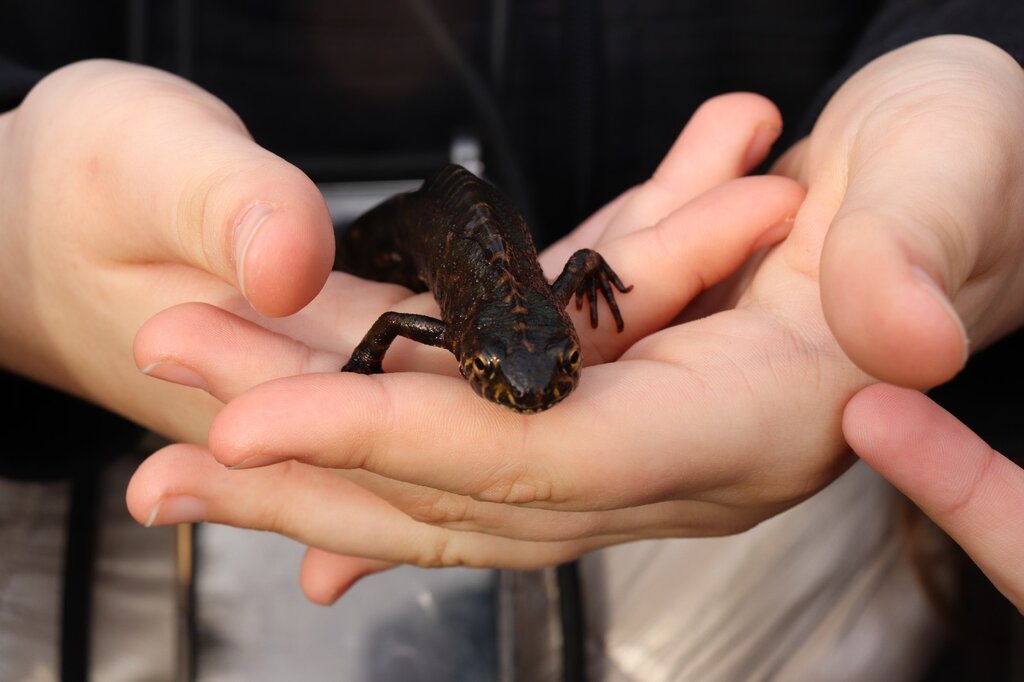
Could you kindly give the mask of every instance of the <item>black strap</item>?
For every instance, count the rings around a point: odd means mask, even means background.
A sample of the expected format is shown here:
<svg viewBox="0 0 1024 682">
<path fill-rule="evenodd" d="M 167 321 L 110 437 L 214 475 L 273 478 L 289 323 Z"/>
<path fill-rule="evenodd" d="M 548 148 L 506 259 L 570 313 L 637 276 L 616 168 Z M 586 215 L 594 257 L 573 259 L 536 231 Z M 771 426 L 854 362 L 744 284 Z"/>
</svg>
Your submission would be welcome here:
<svg viewBox="0 0 1024 682">
<path fill-rule="evenodd" d="M 585 682 L 586 678 L 585 655 L 585 628 L 583 616 L 583 609 L 578 560 L 558 565 L 556 572 L 558 586 L 559 606 L 563 640 L 562 650 L 564 682 Z"/>
<path fill-rule="evenodd" d="M 75 682 L 88 680 L 90 661 L 90 632 L 96 532 L 98 471 L 92 467 L 82 466 L 72 479 L 71 498 L 68 510 L 66 545 L 65 554 L 60 643 L 60 672 L 62 682 Z"/>
</svg>

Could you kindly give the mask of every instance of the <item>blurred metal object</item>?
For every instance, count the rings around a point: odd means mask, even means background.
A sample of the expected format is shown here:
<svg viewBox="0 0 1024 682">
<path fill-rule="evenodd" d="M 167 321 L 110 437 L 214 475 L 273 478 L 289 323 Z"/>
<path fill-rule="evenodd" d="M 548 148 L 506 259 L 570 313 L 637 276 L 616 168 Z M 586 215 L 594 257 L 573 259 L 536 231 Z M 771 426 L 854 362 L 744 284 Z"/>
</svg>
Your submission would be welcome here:
<svg viewBox="0 0 1024 682">
<path fill-rule="evenodd" d="M 175 530 L 176 536 L 176 589 L 175 593 L 176 609 L 176 664 L 175 679 L 181 682 L 192 682 L 195 678 L 195 639 L 194 544 L 195 526 L 191 524 L 178 524 Z"/>
<path fill-rule="evenodd" d="M 564 682 L 563 652 L 564 644 L 560 607 L 559 583 L 556 569 L 552 567 L 538 570 L 504 570 L 499 572 L 498 617 L 499 682 Z"/>
</svg>

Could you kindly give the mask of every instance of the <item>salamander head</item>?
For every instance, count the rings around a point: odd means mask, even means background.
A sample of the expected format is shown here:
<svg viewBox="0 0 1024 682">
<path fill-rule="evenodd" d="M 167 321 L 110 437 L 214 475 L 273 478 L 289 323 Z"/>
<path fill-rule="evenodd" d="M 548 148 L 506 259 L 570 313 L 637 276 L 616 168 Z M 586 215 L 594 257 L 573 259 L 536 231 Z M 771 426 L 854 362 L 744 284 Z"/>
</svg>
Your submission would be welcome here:
<svg viewBox="0 0 1024 682">
<path fill-rule="evenodd" d="M 579 379 L 582 359 L 578 342 L 573 338 L 564 336 L 544 344 L 524 344 L 511 347 L 497 342 L 483 343 L 462 353 L 459 368 L 476 393 L 491 401 L 520 413 L 531 413 L 546 410 L 562 400 L 574 389 Z"/>
</svg>

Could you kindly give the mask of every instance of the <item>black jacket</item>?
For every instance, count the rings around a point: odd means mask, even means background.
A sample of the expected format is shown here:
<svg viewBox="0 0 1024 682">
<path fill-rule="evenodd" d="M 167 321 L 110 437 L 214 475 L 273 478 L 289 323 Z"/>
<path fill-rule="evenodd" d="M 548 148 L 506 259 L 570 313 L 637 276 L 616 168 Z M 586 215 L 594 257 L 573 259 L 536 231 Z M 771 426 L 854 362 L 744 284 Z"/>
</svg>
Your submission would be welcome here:
<svg viewBox="0 0 1024 682">
<path fill-rule="evenodd" d="M 967 33 L 991 40 L 1024 62 L 1024 4 L 1017 0 L 894 0 L 851 3 L 838 0 L 722 1 L 542 0 L 482 3 L 466 0 L 309 1 L 296 3 L 211 1 L 74 3 L 46 0 L 9 6 L 0 25 L 0 110 L 12 109 L 41 76 L 66 63 L 92 57 L 131 59 L 181 73 L 216 94 L 237 110 L 259 143 L 299 165 L 317 181 L 421 176 L 446 157 L 453 134 L 467 130 L 481 137 L 489 173 L 525 209 L 542 244 L 557 237 L 619 191 L 649 175 L 695 107 L 709 96 L 746 89 L 764 94 L 780 105 L 787 126 L 779 150 L 805 134 L 834 89 L 868 60 L 915 39 L 939 33 Z M 0 390 L 20 395 L 12 425 L 42 439 L 46 462 L 0 457 L 0 472 L 43 475 L 61 471 L 61 458 L 111 430 L 125 432 L 127 425 L 5 374 Z M 1021 430 L 999 422 L 1021 412 L 987 389 L 987 379 L 960 378 L 969 391 L 941 390 L 937 394 L 1009 455 L 1021 452 Z M 47 404 L 59 429 L 39 423 L 40 405 Z"/>
</svg>

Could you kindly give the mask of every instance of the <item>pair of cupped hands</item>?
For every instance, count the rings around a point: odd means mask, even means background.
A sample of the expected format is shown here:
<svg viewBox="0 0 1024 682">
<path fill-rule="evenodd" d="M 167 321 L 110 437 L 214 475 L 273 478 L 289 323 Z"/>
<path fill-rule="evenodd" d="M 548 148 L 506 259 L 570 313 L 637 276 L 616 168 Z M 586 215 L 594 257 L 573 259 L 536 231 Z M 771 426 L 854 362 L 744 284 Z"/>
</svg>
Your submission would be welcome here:
<svg viewBox="0 0 1024 682">
<path fill-rule="evenodd" d="M 587 365 L 572 397 L 545 413 L 521 416 L 479 399 L 459 376 L 451 354 L 398 339 L 376 377 L 337 372 L 381 311 L 437 313 L 431 296 L 330 271 L 333 251 L 332 225 L 318 189 L 299 170 L 253 143 L 241 121 L 220 101 L 183 80 L 152 69 L 105 61 L 74 64 L 46 77 L 16 110 L 0 117 L 3 366 L 97 402 L 179 442 L 153 454 L 136 472 L 127 492 L 129 510 L 142 523 L 213 522 L 274 531 L 308 544 L 301 584 L 313 601 L 332 603 L 360 577 L 395 564 L 532 567 L 570 560 L 589 551 L 635 539 L 734 534 L 790 507 L 824 487 L 854 461 L 850 448 L 908 495 L 956 539 L 1018 608 L 1024 603 L 1024 473 L 919 392 L 955 376 L 970 353 L 1013 331 L 1024 322 L 1024 73 L 1008 55 L 980 39 L 944 35 L 899 48 L 861 69 L 833 96 L 810 135 L 785 153 L 769 175 L 747 176 L 767 155 L 782 126 L 777 108 L 757 94 L 725 94 L 700 106 L 650 179 L 624 193 L 540 256 L 550 278 L 578 247 L 597 248 L 634 291 L 618 298 L 627 326 L 618 334 L 605 309 L 598 328 L 572 309 Z"/>
</svg>

